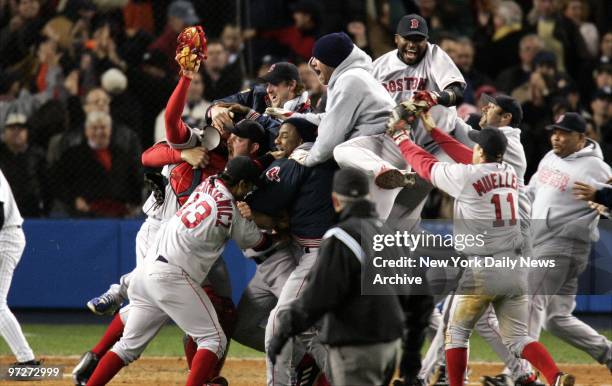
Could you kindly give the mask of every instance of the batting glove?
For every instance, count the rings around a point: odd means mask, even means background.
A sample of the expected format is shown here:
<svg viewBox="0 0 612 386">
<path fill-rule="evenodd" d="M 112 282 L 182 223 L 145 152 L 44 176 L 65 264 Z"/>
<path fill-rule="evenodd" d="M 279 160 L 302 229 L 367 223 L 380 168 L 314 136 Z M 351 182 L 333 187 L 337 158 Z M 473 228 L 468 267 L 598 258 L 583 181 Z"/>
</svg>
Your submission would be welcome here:
<svg viewBox="0 0 612 386">
<path fill-rule="evenodd" d="M 438 96 L 435 92 L 423 90 L 419 91 L 418 91 L 414 94 L 413 99 L 416 102 L 421 101 L 426 102 L 426 109 L 424 110 L 428 110 L 432 107 L 438 104 Z"/>
</svg>

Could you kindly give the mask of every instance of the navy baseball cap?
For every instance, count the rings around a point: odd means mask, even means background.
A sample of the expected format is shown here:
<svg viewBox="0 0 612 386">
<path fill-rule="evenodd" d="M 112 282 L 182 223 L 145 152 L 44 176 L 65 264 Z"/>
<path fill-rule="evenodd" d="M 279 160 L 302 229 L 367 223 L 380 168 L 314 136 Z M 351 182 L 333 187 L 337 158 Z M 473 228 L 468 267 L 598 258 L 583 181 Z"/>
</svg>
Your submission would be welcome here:
<svg viewBox="0 0 612 386">
<path fill-rule="evenodd" d="M 487 94 L 482 94 L 481 99 L 487 103 L 492 103 L 495 105 L 500 107 L 504 112 L 512 114 L 512 119 L 510 123 L 511 127 L 518 127 L 521 122 L 523 117 L 523 113 L 522 108 L 519 102 L 514 98 L 510 96 L 503 94 L 497 94 L 494 96 Z"/>
<path fill-rule="evenodd" d="M 281 81 L 289 81 L 294 80 L 299 82 L 300 79 L 299 74 L 297 67 L 293 64 L 288 62 L 278 62 L 271 66 L 266 74 L 258 79 L 259 82 L 266 83 L 270 83 L 274 85 L 278 85 Z"/>
<path fill-rule="evenodd" d="M 290 124 L 294 126 L 298 132 L 303 142 L 314 142 L 316 138 L 318 126 L 303 118 L 294 117 L 286 120 L 281 124 Z"/>
<path fill-rule="evenodd" d="M 577 113 L 573 112 L 569 112 L 559 116 L 555 123 L 551 125 L 546 126 L 546 129 L 550 131 L 557 129 L 563 130 L 569 132 L 586 133 L 586 122 L 582 116 Z"/>
<path fill-rule="evenodd" d="M 358 169 L 348 167 L 350 168 L 344 168 L 337 171 L 334 176 L 332 185 L 333 191 L 341 195 L 354 198 L 358 198 L 366 196 L 369 192 L 369 182 L 365 173 Z"/>
<path fill-rule="evenodd" d="M 421 36 L 427 39 L 428 37 L 428 27 L 427 23 L 424 18 L 417 14 L 410 14 L 405 16 L 400 20 L 398 24 L 396 33 L 402 37 L 415 36 Z"/>
<path fill-rule="evenodd" d="M 244 156 L 238 156 L 229 161 L 228 162 L 223 172 L 222 173 L 236 183 L 242 180 L 256 184 L 258 183 L 260 173 L 260 169 L 250 157 Z"/>
<path fill-rule="evenodd" d="M 503 156 L 507 147 L 507 137 L 497 128 L 488 126 L 479 131 L 474 130 L 468 131 L 468 137 L 482 148 L 487 155 L 497 157 Z"/>
<path fill-rule="evenodd" d="M 262 147 L 266 147 L 268 143 L 268 139 L 264 127 L 256 121 L 248 119 L 243 119 L 234 126 L 228 129 L 231 133 L 241 138 L 245 138 L 257 143 Z"/>
</svg>

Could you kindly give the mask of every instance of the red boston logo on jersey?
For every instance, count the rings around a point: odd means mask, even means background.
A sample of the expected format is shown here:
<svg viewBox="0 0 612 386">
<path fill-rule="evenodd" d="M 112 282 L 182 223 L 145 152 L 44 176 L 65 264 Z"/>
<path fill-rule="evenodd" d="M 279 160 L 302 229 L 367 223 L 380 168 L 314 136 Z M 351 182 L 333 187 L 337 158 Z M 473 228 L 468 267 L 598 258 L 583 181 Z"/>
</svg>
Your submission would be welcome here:
<svg viewBox="0 0 612 386">
<path fill-rule="evenodd" d="M 275 166 L 267 171 L 266 174 L 266 178 L 270 181 L 276 182 L 280 182 L 280 175 L 279 177 L 280 168 L 279 166 Z"/>
<path fill-rule="evenodd" d="M 416 19 L 412 19 L 411 21 L 410 28 L 412 29 L 414 29 L 418 28 L 419 24 L 419 21 Z"/>
</svg>

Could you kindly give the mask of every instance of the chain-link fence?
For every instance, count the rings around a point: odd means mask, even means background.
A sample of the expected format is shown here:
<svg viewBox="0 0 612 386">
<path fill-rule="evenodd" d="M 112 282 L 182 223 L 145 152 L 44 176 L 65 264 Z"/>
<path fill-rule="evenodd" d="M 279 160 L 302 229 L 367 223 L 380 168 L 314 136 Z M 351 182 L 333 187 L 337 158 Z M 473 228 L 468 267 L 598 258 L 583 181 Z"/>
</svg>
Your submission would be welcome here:
<svg viewBox="0 0 612 386">
<path fill-rule="evenodd" d="M 142 152 L 165 135 L 163 111 L 178 79 L 178 68 L 174 60 L 176 35 L 186 26 L 198 23 L 204 26 L 208 37 L 208 58 L 191 84 L 183 117 L 189 125 L 202 126 L 211 102 L 251 86 L 252 80 L 267 71 L 272 63 L 287 60 L 297 64 L 313 106 L 325 107 L 324 89 L 307 65 L 315 40 L 324 33 L 347 30 L 357 46 L 375 58 L 395 48 L 394 39 L 395 26 L 402 15 L 418 11 L 429 22 L 430 40 L 439 44 L 456 63 L 466 80 L 465 104 L 458 109 L 460 116 L 477 125 L 478 97 L 482 92 L 502 91 L 516 97 L 524 105 L 523 136 L 530 175 L 550 145 L 544 127 L 565 111 L 578 111 L 589 118 L 587 135 L 599 142 L 607 161 L 612 157 L 611 101 L 612 79 L 612 35 L 609 31 L 609 1 L 599 0 L 578 3 L 591 13 L 576 14 L 568 1 L 548 9 L 526 2 L 505 2 L 353 0 L 339 2 L 316 0 L 209 0 L 205 1 L 133 0 L 0 0 L 0 127 L 3 131 L 0 146 L 0 166 L 12 187 L 24 217 L 105 216 L 138 216 L 147 192 L 142 183 L 144 169 L 140 161 Z M 551 36 L 536 36 L 541 20 L 550 20 L 557 32 Z M 507 9 L 517 10 L 509 16 Z"/>
</svg>

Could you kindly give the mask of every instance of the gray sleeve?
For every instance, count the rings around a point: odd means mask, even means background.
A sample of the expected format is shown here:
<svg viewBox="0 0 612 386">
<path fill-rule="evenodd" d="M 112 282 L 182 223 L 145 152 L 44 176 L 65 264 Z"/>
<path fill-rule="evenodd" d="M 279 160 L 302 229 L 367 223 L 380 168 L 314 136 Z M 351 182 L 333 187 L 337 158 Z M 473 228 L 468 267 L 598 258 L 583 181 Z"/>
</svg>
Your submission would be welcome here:
<svg viewBox="0 0 612 386">
<path fill-rule="evenodd" d="M 332 157 L 334 148 L 345 141 L 353 128 L 357 120 L 358 112 L 358 108 L 361 101 L 358 97 L 359 93 L 352 86 L 357 82 L 347 80 L 347 82 L 343 82 L 342 86 L 346 85 L 333 99 L 331 105 L 329 99 L 326 113 L 319 125 L 317 138 L 303 164 L 308 167 L 324 162 Z"/>
</svg>

